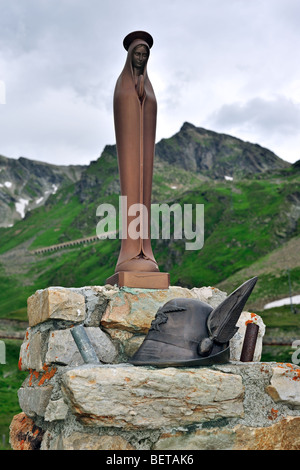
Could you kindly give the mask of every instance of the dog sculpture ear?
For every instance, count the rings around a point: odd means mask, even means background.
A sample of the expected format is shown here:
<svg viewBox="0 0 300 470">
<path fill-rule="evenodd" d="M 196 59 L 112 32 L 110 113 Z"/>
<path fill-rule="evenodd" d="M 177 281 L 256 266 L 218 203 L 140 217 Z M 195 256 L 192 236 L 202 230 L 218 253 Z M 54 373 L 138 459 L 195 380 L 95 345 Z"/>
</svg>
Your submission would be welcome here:
<svg viewBox="0 0 300 470">
<path fill-rule="evenodd" d="M 257 281 L 257 277 L 253 277 L 244 283 L 227 297 L 226 299 L 209 314 L 207 321 L 207 326 L 209 333 L 209 337 L 203 339 L 198 347 L 198 353 L 202 356 L 208 356 L 212 348 L 214 342 L 221 344 L 226 343 L 233 337 L 237 330 L 236 324 L 251 293 Z"/>
</svg>

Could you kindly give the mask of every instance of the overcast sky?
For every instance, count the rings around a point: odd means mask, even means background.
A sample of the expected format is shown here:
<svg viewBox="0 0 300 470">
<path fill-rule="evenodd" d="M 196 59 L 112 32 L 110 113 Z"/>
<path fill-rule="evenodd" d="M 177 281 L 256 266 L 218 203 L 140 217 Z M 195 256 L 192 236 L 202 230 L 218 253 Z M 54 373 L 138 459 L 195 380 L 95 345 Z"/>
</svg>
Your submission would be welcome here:
<svg viewBox="0 0 300 470">
<path fill-rule="evenodd" d="M 268 148 L 285 160 L 294 162 L 300 158 L 300 0 L 56 0 L 0 0 L 0 101 L 4 99 L 4 86 L 6 104 L 0 104 L 0 154 L 13 158 L 24 157 L 59 164 L 86 164 L 98 158 L 106 144 L 115 144 L 112 104 L 115 83 L 125 63 L 126 53 L 122 45 L 123 39 L 130 31 L 145 30 L 152 34 L 154 42 L 147 70 L 158 100 L 157 141 L 175 134 L 186 120 L 197 126 L 232 135 Z"/>
</svg>

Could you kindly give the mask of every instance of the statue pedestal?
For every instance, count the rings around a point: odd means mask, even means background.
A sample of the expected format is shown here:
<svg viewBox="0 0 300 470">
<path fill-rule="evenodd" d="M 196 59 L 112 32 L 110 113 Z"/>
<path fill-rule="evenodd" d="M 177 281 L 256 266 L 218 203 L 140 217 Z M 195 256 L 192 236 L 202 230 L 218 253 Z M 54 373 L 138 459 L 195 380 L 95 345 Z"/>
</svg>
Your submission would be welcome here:
<svg viewBox="0 0 300 470">
<path fill-rule="evenodd" d="M 116 285 L 119 287 L 123 287 L 151 289 L 168 289 L 170 285 L 170 277 L 169 273 L 153 272 L 127 272 L 125 271 L 116 273 L 110 277 L 106 280 L 106 284 L 112 285 L 112 286 Z"/>
<path fill-rule="evenodd" d="M 213 306 L 219 305 L 228 295 L 214 287 L 206 287 L 189 289 L 177 286 L 162 290 L 157 289 L 149 290 L 103 286 L 87 286 L 79 288 L 67 288 L 56 286 L 37 291 L 28 299 L 28 315 L 29 325 L 20 350 L 19 369 L 29 372 L 17 394 L 22 412 L 14 416 L 10 428 L 10 443 L 13 450 L 56 450 L 151 451 L 176 450 L 178 460 L 178 448 L 192 457 L 191 450 L 300 450 L 300 392 L 299 369 L 297 365 L 260 362 L 264 330 L 262 318 L 249 312 L 243 312 L 238 324 L 239 330 L 231 340 L 231 359 L 229 363 L 210 367 L 176 368 L 136 367 L 127 363 L 143 341 L 159 307 L 174 298 L 199 299 Z M 101 364 L 85 364 L 74 341 L 71 329 L 79 324 L 83 325 Z M 239 362 L 246 328 L 250 320 L 260 325 L 255 362 Z M 105 452 L 104 464 L 110 464 Z"/>
</svg>

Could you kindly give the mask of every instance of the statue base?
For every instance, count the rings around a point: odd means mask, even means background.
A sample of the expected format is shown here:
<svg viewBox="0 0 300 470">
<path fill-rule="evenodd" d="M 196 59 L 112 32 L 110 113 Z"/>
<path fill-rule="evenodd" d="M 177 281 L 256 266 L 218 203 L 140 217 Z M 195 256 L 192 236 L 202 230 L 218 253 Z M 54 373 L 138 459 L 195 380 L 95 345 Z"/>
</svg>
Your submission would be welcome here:
<svg viewBox="0 0 300 470">
<path fill-rule="evenodd" d="M 141 288 L 148 289 L 168 289 L 170 285 L 170 277 L 169 273 L 153 272 L 131 272 L 125 271 L 123 272 L 118 272 L 113 275 L 106 280 L 106 284 L 115 285 L 119 287 Z"/>
</svg>

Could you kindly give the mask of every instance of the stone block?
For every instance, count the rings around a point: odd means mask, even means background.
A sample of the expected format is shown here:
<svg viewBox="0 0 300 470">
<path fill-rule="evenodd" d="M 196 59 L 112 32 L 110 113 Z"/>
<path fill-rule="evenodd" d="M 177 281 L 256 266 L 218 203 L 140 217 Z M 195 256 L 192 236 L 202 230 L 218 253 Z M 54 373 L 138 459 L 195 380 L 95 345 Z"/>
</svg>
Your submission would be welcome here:
<svg viewBox="0 0 300 470">
<path fill-rule="evenodd" d="M 63 420 L 65 419 L 68 412 L 68 407 L 67 405 L 62 398 L 61 399 L 55 400 L 50 400 L 45 411 L 44 419 L 49 422 Z"/>
<path fill-rule="evenodd" d="M 85 299 L 83 295 L 74 291 L 75 290 L 59 287 L 51 287 L 46 289 L 35 291 L 37 292 L 27 299 L 27 309 L 29 324 L 29 326 L 33 326 L 51 319 L 56 319 L 74 322 L 82 322 L 85 318 Z"/>
<path fill-rule="evenodd" d="M 49 335 L 48 346 L 45 358 L 45 362 L 48 364 L 54 363 L 58 363 L 62 365 L 77 365 L 83 362 L 80 355 L 73 338 L 69 329 L 62 330 L 51 331 Z"/>
<path fill-rule="evenodd" d="M 215 308 L 223 301 L 224 301 L 227 296 L 228 295 L 224 292 L 215 287 L 208 287 L 204 286 L 206 287 L 196 288 L 197 287 L 192 288 L 190 292 L 191 292 L 193 296 L 199 300 L 207 303 L 213 307 L 214 308 Z"/>
<path fill-rule="evenodd" d="M 111 296 L 118 288 L 110 286 L 87 286 L 82 288 L 72 288 L 77 292 L 83 294 L 85 298 L 86 308 L 86 314 L 85 325 L 90 327 L 95 326 L 99 326 L 101 318 L 106 309 L 108 303 Z"/>
<path fill-rule="evenodd" d="M 44 416 L 47 407 L 52 393 L 53 387 L 52 385 L 47 385 L 43 386 L 29 386 L 21 387 L 18 391 L 18 395 L 20 407 L 29 417 L 35 417 L 35 415 Z"/>
<path fill-rule="evenodd" d="M 34 421 L 30 418 L 23 412 L 15 416 L 14 416 L 10 425 L 10 444 L 13 450 L 39 450 L 40 448 L 44 433 L 42 429 L 35 425 Z"/>
<path fill-rule="evenodd" d="M 161 427 L 180 426 L 216 419 L 243 416 L 243 397 L 244 389 L 241 377 L 237 375 L 224 373 L 205 368 L 183 369 L 168 368 L 162 369 L 155 369 L 148 367 L 136 367 L 124 364 L 113 366 L 84 366 L 67 371 L 62 377 L 62 389 L 70 404 L 72 411 L 84 424 L 127 429 L 140 428 L 156 429 Z"/>
<path fill-rule="evenodd" d="M 70 329 L 58 330 L 50 332 L 48 347 L 45 359 L 47 364 L 54 363 L 71 366 L 82 365 L 84 362 L 73 338 Z M 98 327 L 87 327 L 86 331 L 91 343 L 95 350 L 96 354 L 101 362 L 106 363 L 110 363 L 114 361 L 117 355 L 115 347 L 108 336 Z"/>
<path fill-rule="evenodd" d="M 123 343 L 124 350 L 125 356 L 130 359 L 139 348 L 143 342 L 145 338 L 145 335 L 136 335 L 134 336 Z"/>
<path fill-rule="evenodd" d="M 111 451 L 132 450 L 136 449 L 121 436 L 101 435 L 83 432 L 76 432 L 76 431 L 67 436 L 67 437 L 61 434 L 56 438 L 51 440 L 46 435 L 42 445 L 42 450 L 79 450 L 83 451 L 90 450 L 102 450 Z"/>
<path fill-rule="evenodd" d="M 24 371 L 25 370 L 34 369 L 32 370 L 43 371 L 43 363 L 44 363 L 42 350 L 43 348 L 43 344 L 42 333 L 38 331 L 33 332 L 29 327 L 26 332 L 25 338 L 22 344 L 20 349 L 19 364 L 19 369 Z"/>
<path fill-rule="evenodd" d="M 234 429 L 220 428 L 217 427 L 212 429 L 203 429 L 190 432 L 178 431 L 168 432 L 164 432 L 154 446 L 152 450 L 232 450 L 236 437 Z"/>
<path fill-rule="evenodd" d="M 115 329 L 124 330 L 138 334 L 146 334 L 159 308 L 168 301 L 174 298 L 196 298 L 189 289 L 178 287 L 171 287 L 165 290 L 138 289 L 128 288 L 124 287 L 114 291 L 109 302 L 101 321 L 101 326 L 107 329 Z"/>
<path fill-rule="evenodd" d="M 287 416 L 278 422 L 270 426 L 266 427 L 249 428 L 241 426 L 235 430 L 236 436 L 235 442 L 233 450 L 300 450 L 300 417 Z"/>
<path fill-rule="evenodd" d="M 278 402 L 283 403 L 287 405 L 292 409 L 300 409 L 300 369 L 295 366 L 291 364 L 282 364 L 273 368 L 273 374 L 271 379 L 270 384 L 266 389 L 268 393 L 276 403 Z"/>
<path fill-rule="evenodd" d="M 180 431 L 164 432 L 155 444 L 153 450 L 300 450 L 300 417 L 287 417 L 274 424 L 264 427 L 248 427 L 239 425 L 232 428 L 224 427 L 217 427 L 209 429 L 201 429 L 189 432 Z"/>
</svg>

